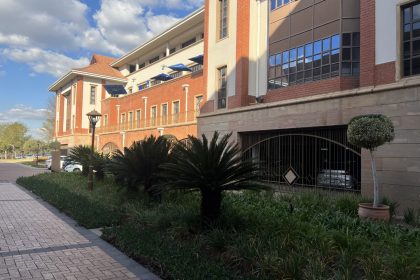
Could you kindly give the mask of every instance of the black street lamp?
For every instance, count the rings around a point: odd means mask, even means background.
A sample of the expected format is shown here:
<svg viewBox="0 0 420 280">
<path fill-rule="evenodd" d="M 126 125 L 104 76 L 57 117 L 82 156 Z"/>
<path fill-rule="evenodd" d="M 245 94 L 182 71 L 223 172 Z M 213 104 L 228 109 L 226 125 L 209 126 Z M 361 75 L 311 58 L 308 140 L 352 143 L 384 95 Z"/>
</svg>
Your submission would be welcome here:
<svg viewBox="0 0 420 280">
<path fill-rule="evenodd" d="M 88 188 L 91 192 L 93 189 L 93 165 L 94 147 L 95 127 L 101 116 L 101 114 L 95 110 L 93 110 L 87 114 L 88 118 L 89 118 L 90 126 L 92 130 L 92 138 L 91 151 L 89 164 L 88 183 Z"/>
</svg>

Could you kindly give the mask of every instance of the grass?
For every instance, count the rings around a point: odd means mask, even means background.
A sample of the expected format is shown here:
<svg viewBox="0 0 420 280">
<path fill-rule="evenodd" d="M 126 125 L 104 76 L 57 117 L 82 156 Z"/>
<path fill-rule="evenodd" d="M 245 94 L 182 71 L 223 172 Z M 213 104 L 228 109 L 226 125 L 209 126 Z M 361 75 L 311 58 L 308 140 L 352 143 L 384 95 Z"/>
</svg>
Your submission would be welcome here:
<svg viewBox="0 0 420 280">
<path fill-rule="evenodd" d="M 104 232 L 103 238 L 114 244 L 128 255 L 149 267 L 165 279 L 420 279 L 420 228 L 413 226 L 364 221 L 357 218 L 357 205 L 362 198 L 351 195 L 344 195 L 337 197 L 327 197 L 315 193 L 298 196 L 286 196 L 274 197 L 269 194 L 244 193 L 226 194 L 224 198 L 222 219 L 211 230 L 204 230 L 200 227 L 199 212 L 199 195 L 191 193 L 187 194 L 173 193 L 167 194 L 162 204 L 151 204 L 140 195 L 129 195 L 121 191 L 109 180 L 97 184 L 92 194 L 86 190 L 86 179 L 76 174 L 43 174 L 35 177 L 18 179 L 18 183 L 31 190 L 75 218 L 81 224 L 88 227 L 110 226 Z"/>
<path fill-rule="evenodd" d="M 28 161 L 24 162 L 20 162 L 21 164 L 32 167 L 39 168 L 46 168 L 46 164 L 44 160 L 44 162 L 38 162 L 38 164 L 34 161 Z"/>
</svg>

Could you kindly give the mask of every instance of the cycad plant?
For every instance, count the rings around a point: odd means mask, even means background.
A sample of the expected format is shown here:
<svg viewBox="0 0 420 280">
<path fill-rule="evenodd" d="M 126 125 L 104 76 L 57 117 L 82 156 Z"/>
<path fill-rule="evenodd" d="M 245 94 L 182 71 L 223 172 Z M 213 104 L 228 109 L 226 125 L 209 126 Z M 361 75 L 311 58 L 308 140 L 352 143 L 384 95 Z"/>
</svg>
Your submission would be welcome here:
<svg viewBox="0 0 420 280">
<path fill-rule="evenodd" d="M 268 189 L 269 187 L 261 182 L 257 181 L 256 165 L 248 161 L 242 161 L 240 152 L 238 145 L 229 141 L 231 134 L 225 135 L 219 139 L 219 133 L 215 132 L 210 142 L 204 134 L 201 139 L 189 135 L 187 142 L 178 142 L 172 152 L 172 161 L 162 166 L 163 170 L 162 175 L 165 180 L 164 187 L 170 189 L 183 189 L 193 191 L 199 191 L 201 194 L 201 218 L 204 225 L 210 225 L 218 219 L 221 213 L 221 205 L 224 191 L 250 189 L 255 190 Z"/>
<path fill-rule="evenodd" d="M 73 161 L 81 164 L 83 168 L 82 173 L 86 177 L 88 174 L 89 166 L 91 159 L 91 148 L 88 146 L 80 145 L 71 149 L 69 156 L 69 158 Z M 95 177 L 100 180 L 104 179 L 105 173 L 105 169 L 107 162 L 109 159 L 109 155 L 101 153 L 96 151 L 93 153 L 92 162 L 93 168 L 95 171 Z"/>
<path fill-rule="evenodd" d="M 124 148 L 124 152 L 118 151 L 114 154 L 108 165 L 108 170 L 114 175 L 117 182 L 118 183 L 127 188 L 128 191 L 137 191 L 140 186 L 143 186 L 145 191 L 152 197 L 156 198 L 156 189 L 152 187 L 157 183 L 161 165 L 169 160 L 170 143 L 164 137 L 160 136 L 159 137 L 151 136 L 141 141 L 135 142 L 128 148 Z"/>
</svg>

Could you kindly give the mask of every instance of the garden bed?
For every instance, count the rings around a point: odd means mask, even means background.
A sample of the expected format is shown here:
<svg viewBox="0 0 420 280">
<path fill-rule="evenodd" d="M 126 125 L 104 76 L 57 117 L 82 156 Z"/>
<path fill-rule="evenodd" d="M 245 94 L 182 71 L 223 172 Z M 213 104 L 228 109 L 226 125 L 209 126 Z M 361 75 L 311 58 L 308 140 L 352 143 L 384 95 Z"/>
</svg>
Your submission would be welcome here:
<svg viewBox="0 0 420 280">
<path fill-rule="evenodd" d="M 198 194 L 166 193 L 161 204 L 150 203 L 140 194 L 125 194 L 110 180 L 95 184 L 94 192 L 88 192 L 86 178 L 75 174 L 54 174 L 44 174 L 33 177 L 19 179 L 18 183 L 37 194 L 69 215 L 88 228 L 109 227 L 104 233 L 103 238 L 114 244 L 127 254 L 148 267 L 165 279 L 420 279 L 420 229 L 412 226 L 362 221 L 357 218 L 357 207 L 361 197 L 350 195 L 327 197 L 313 193 L 300 196 L 285 196 L 275 197 L 271 195 L 245 192 L 240 194 L 226 194 L 223 203 L 223 212 L 220 222 L 212 228 L 203 230 L 200 225 L 200 207 Z"/>
</svg>

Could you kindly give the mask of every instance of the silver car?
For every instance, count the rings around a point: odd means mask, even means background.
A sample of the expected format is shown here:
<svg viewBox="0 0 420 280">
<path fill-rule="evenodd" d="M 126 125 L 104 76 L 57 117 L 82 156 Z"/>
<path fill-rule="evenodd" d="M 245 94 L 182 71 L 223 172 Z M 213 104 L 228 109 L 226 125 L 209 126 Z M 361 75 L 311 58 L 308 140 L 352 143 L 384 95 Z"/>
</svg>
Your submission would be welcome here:
<svg viewBox="0 0 420 280">
<path fill-rule="evenodd" d="M 318 174 L 317 179 L 317 185 L 320 186 L 347 189 L 354 189 L 356 185 L 356 181 L 353 176 L 349 175 L 345 170 L 338 170 L 324 169 Z"/>
</svg>

